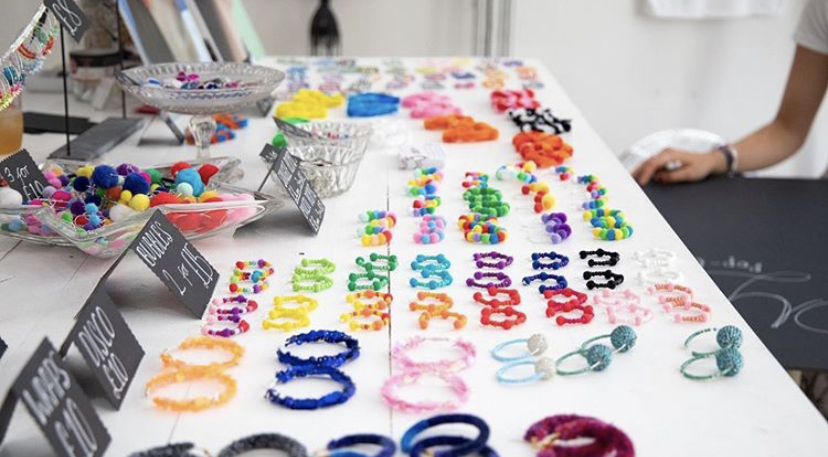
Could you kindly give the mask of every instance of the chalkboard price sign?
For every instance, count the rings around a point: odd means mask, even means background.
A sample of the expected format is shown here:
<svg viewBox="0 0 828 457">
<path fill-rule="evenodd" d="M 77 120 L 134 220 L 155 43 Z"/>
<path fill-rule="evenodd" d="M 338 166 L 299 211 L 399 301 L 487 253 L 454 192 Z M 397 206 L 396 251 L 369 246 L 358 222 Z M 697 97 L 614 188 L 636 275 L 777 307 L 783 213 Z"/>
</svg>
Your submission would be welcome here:
<svg viewBox="0 0 828 457">
<path fill-rule="evenodd" d="M 269 173 L 275 173 L 278 179 L 299 209 L 304 218 L 313 230 L 318 233 L 324 219 L 325 211 L 325 206 L 309 183 L 295 158 L 289 154 L 285 148 L 276 149 L 268 143 L 259 155 L 272 163 Z"/>
<path fill-rule="evenodd" d="M 146 266 L 150 268 L 167 286 L 199 319 L 211 298 L 219 277 L 217 272 L 212 266 L 198 251 L 166 218 L 161 211 L 156 210 L 142 230 L 131 244 L 129 249 L 136 253 Z"/>
<path fill-rule="evenodd" d="M 118 410 L 123 401 L 144 354 L 142 348 L 120 313 L 103 287 L 99 287 L 89 299 L 79 315 L 75 324 L 60 352 L 64 355 L 72 344 L 78 349 L 103 390 L 109 402 Z"/>
<path fill-rule="evenodd" d="M 0 339 L 0 359 L 3 356 L 8 348 L 8 346 L 6 342 L 1 338 Z"/>
<path fill-rule="evenodd" d="M 312 133 L 308 131 L 298 127 L 290 123 L 280 119 L 276 117 L 272 117 L 277 126 L 281 131 L 289 134 L 290 135 L 299 137 L 312 138 L 316 136 Z"/>
<path fill-rule="evenodd" d="M 111 440 L 110 436 L 92 406 L 89 400 L 63 362 L 58 352 L 46 338 L 38 348 L 21 371 L 11 389 L 12 398 L 7 398 L 3 410 L 10 410 L 6 407 L 18 400 L 23 402 L 28 411 L 50 443 L 56 455 L 63 457 L 98 457 L 103 455 Z M 8 421 L 0 427 L 6 429 Z M 10 415 L 2 419 L 10 420 Z"/>
<path fill-rule="evenodd" d="M 26 149 L 23 149 L 18 152 L 9 156 L 0 162 L 0 174 L 11 188 L 21 193 L 25 201 L 29 201 L 33 199 L 41 197 L 43 189 L 50 185 Z"/>
<path fill-rule="evenodd" d="M 83 36 L 89 28 L 89 19 L 80 7 L 75 0 L 44 0 L 44 4 L 55 16 L 67 32 L 68 31 L 75 42 L 80 42 Z"/>
</svg>

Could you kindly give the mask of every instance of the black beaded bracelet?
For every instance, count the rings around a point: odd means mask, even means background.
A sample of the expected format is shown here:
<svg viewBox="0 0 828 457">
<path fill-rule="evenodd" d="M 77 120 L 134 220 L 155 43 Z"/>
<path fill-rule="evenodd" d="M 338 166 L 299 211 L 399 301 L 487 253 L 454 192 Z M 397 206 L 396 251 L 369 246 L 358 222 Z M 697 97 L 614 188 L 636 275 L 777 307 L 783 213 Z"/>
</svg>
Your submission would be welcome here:
<svg viewBox="0 0 828 457">
<path fill-rule="evenodd" d="M 184 442 L 155 447 L 144 451 L 140 451 L 131 454 L 127 457 L 203 457 L 209 455 L 208 453 L 204 452 L 195 453 L 190 451 L 197 450 L 194 443 Z"/>
<path fill-rule="evenodd" d="M 236 440 L 221 450 L 217 457 L 235 457 L 251 451 L 260 450 L 264 449 L 282 451 L 289 457 L 309 457 L 306 447 L 294 439 L 287 436 L 275 433 L 264 433 L 250 436 Z"/>
<path fill-rule="evenodd" d="M 620 260 L 620 255 L 618 252 L 608 251 L 600 248 L 593 251 L 580 251 L 579 255 L 582 260 L 585 260 L 590 257 L 605 258 L 607 260 L 601 260 L 589 259 L 587 264 L 591 267 L 600 266 L 616 266 Z"/>
<path fill-rule="evenodd" d="M 614 289 L 624 282 L 624 276 L 621 274 L 615 273 L 610 270 L 606 270 L 602 271 L 584 271 L 583 276 L 584 280 L 588 280 L 586 284 L 589 290 L 593 290 L 599 288 L 603 288 Z M 595 277 L 603 277 L 606 281 L 602 283 L 591 280 Z"/>
</svg>

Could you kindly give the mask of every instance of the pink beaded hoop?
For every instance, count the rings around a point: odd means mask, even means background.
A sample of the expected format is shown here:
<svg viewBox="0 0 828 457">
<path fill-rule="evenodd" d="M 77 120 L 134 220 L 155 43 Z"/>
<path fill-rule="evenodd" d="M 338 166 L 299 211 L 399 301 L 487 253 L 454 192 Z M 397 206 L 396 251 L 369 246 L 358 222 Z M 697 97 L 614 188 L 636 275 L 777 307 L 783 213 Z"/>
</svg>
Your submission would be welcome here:
<svg viewBox="0 0 828 457">
<path fill-rule="evenodd" d="M 469 389 L 465 382 L 459 376 L 449 373 L 430 373 L 410 371 L 389 377 L 382 386 L 381 394 L 385 402 L 393 409 L 400 411 L 418 414 L 436 412 L 456 410 L 467 402 L 469 395 Z M 398 395 L 398 389 L 416 384 L 424 376 L 434 376 L 444 381 L 449 389 L 456 395 L 455 399 L 443 401 L 427 401 L 415 402 L 401 399 Z"/>
<path fill-rule="evenodd" d="M 470 367 L 474 362 L 476 358 L 476 350 L 474 344 L 470 342 L 459 338 L 431 337 L 415 336 L 401 343 L 397 343 L 391 350 L 391 357 L 393 361 L 405 371 L 451 373 L 462 371 Z M 442 342 L 451 342 L 451 347 L 460 351 L 460 357 L 452 359 L 447 358 L 442 360 L 425 362 L 416 361 L 410 357 L 409 351 L 428 343 L 440 343 Z"/>
</svg>

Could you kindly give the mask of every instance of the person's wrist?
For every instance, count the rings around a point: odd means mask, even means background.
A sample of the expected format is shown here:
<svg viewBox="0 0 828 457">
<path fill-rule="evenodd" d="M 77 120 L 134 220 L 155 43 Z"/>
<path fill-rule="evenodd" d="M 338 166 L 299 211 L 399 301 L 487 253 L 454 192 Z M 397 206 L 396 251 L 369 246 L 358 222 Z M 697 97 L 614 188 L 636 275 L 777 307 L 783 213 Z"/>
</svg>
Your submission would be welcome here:
<svg viewBox="0 0 828 457">
<path fill-rule="evenodd" d="M 729 165 L 726 157 L 724 153 L 717 149 L 714 149 L 706 154 L 707 156 L 709 169 L 711 174 L 721 175 L 725 174 L 729 172 Z"/>
</svg>

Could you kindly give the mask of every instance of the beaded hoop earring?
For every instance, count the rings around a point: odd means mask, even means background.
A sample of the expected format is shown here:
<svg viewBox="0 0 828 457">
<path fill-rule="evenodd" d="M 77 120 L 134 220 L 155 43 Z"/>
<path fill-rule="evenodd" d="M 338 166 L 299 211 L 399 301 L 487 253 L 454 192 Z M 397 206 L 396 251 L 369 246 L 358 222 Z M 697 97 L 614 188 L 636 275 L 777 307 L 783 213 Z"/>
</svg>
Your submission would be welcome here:
<svg viewBox="0 0 828 457">
<path fill-rule="evenodd" d="M 177 346 L 176 351 L 181 351 L 193 349 L 219 350 L 231 353 L 231 359 L 223 362 L 215 362 L 205 365 L 194 365 L 182 360 L 175 358 L 170 351 L 165 351 L 160 354 L 160 358 L 164 368 L 173 368 L 177 369 L 188 368 L 202 368 L 208 370 L 225 370 L 234 367 L 238 365 L 245 352 L 243 347 L 231 340 L 222 339 L 204 336 L 197 336 L 187 338 Z"/>
<path fill-rule="evenodd" d="M 586 294 L 570 288 L 565 288 L 558 290 L 547 290 L 543 292 L 544 298 L 548 300 L 547 306 L 571 304 L 570 305 L 575 306 L 585 304 L 588 298 Z M 559 301 L 558 297 L 563 297 L 567 301 Z"/>
<path fill-rule="evenodd" d="M 610 334 L 600 335 L 586 340 L 581 346 L 582 349 L 586 349 L 590 345 L 595 342 L 604 339 L 609 339 L 611 344 L 615 351 L 623 353 L 628 351 L 635 346 L 637 339 L 637 334 L 631 327 L 624 325 L 620 325 L 615 327 Z"/>
<path fill-rule="evenodd" d="M 333 285 L 333 280 L 330 278 L 319 273 L 320 274 L 314 273 L 310 274 L 295 274 L 292 279 L 292 288 L 294 292 L 307 292 L 318 293 L 330 289 Z"/>
<path fill-rule="evenodd" d="M 708 355 L 694 356 L 683 363 L 680 368 L 680 371 L 684 377 L 693 380 L 708 380 L 723 376 L 728 377 L 736 376 L 741 370 L 744 364 L 742 355 L 739 351 L 733 348 L 725 348 Z M 697 362 L 709 358 L 715 358 L 716 366 L 718 371 L 714 374 L 702 375 L 697 375 L 689 372 L 688 370 L 691 365 Z"/>
<path fill-rule="evenodd" d="M 215 407 L 228 402 L 234 397 L 237 391 L 237 385 L 236 380 L 220 371 L 198 367 L 184 367 L 174 371 L 170 371 L 159 374 L 149 380 L 146 386 L 146 394 L 158 408 L 179 412 L 186 411 L 196 412 Z M 209 380 L 216 381 L 224 386 L 223 391 L 216 395 L 177 400 L 161 397 L 153 397 L 152 393 L 159 388 L 178 383 L 186 382 L 194 380 Z"/>
<path fill-rule="evenodd" d="M 253 312 L 257 310 L 258 306 L 257 302 L 253 300 L 248 300 L 243 294 L 230 297 L 218 298 L 213 299 L 208 309 L 209 314 L 244 314 Z"/>
<path fill-rule="evenodd" d="M 544 294 L 547 290 L 552 291 L 567 289 L 568 285 L 567 281 L 564 276 L 551 274 L 543 271 L 535 275 L 524 277 L 522 280 L 523 285 L 527 286 L 536 281 L 544 282 L 549 280 L 553 280 L 557 283 L 551 287 L 543 284 L 538 287 L 539 293 Z"/>
<path fill-rule="evenodd" d="M 473 260 L 475 261 L 476 267 L 480 269 L 487 268 L 492 268 L 500 270 L 504 269 L 513 263 L 514 257 L 494 251 L 490 252 L 478 253 L 473 254 Z M 486 262 L 485 259 L 492 259 L 492 262 Z"/>
<path fill-rule="evenodd" d="M 390 313 L 369 307 L 365 307 L 360 311 L 354 311 L 350 313 L 344 313 L 339 316 L 342 323 L 347 323 L 351 331 L 356 331 L 360 330 L 367 331 L 369 330 L 378 331 L 382 330 L 390 321 Z M 369 319 L 374 318 L 368 322 L 360 322 L 360 319 Z"/>
<path fill-rule="evenodd" d="M 391 357 L 393 361 L 405 371 L 428 372 L 458 372 L 469 368 L 474 362 L 476 358 L 476 350 L 474 344 L 470 342 L 459 338 L 433 337 L 428 338 L 420 336 L 414 336 L 403 342 L 395 344 L 391 351 Z M 451 347 L 460 352 L 460 357 L 451 359 L 445 359 L 436 361 L 422 362 L 416 361 L 409 356 L 408 352 L 413 349 L 428 343 L 442 343 L 445 342 L 451 343 Z"/>
<path fill-rule="evenodd" d="M 269 312 L 269 319 L 262 320 L 262 328 L 266 330 L 274 329 L 288 332 L 311 325 L 310 319 L 306 310 L 302 308 L 294 308 L 292 309 L 274 309 Z"/>
<path fill-rule="evenodd" d="M 491 350 L 491 354 L 494 359 L 501 362 L 513 362 L 539 356 L 548 349 L 548 342 L 542 334 L 535 334 L 528 338 L 516 339 L 500 343 Z M 507 347 L 518 344 L 526 346 L 527 351 L 525 354 L 517 356 L 506 356 L 500 355 L 500 352 Z"/>
<path fill-rule="evenodd" d="M 697 331 L 691 334 L 684 342 L 684 347 L 689 350 L 693 356 L 706 356 L 713 355 L 721 349 L 734 349 L 738 350 L 741 346 L 743 342 L 743 336 L 741 330 L 737 327 L 732 325 L 728 325 L 717 329 L 714 327 Z M 690 347 L 692 340 L 699 336 L 710 332 L 716 332 L 716 341 L 720 348 L 719 350 L 704 352 L 693 351 Z"/>
<path fill-rule="evenodd" d="M 349 276 L 348 291 L 371 290 L 377 291 L 381 290 L 387 286 L 389 282 L 389 278 L 384 275 L 379 275 L 370 270 L 364 273 L 350 273 Z M 368 280 L 368 284 L 360 284 L 359 280 Z"/>
<path fill-rule="evenodd" d="M 521 297 L 519 291 L 516 289 L 503 289 L 491 287 L 486 290 L 489 296 L 494 297 L 505 294 L 509 297 L 507 300 L 501 300 L 496 298 L 488 299 L 484 299 L 482 292 L 475 292 L 473 298 L 476 302 L 486 306 L 494 307 L 509 306 L 518 306 L 521 302 Z"/>
<path fill-rule="evenodd" d="M 284 452 L 287 457 L 308 457 L 308 452 L 304 445 L 294 439 L 284 435 L 273 433 L 266 433 L 253 435 L 243 438 L 234 441 L 221 450 L 217 457 L 235 457 L 256 450 L 274 450 Z"/>
<path fill-rule="evenodd" d="M 313 398 L 305 398 L 299 399 L 281 394 L 273 386 L 267 390 L 265 396 L 271 403 L 297 410 L 313 410 L 330 407 L 345 403 L 355 394 L 356 388 L 352 380 L 346 374 L 330 365 L 295 365 L 277 373 L 274 384 L 285 384 L 297 378 L 316 377 L 326 377 L 343 386 L 341 390 L 328 393 L 317 399 Z"/>
<path fill-rule="evenodd" d="M 499 369 L 496 374 L 496 378 L 500 383 L 509 384 L 524 384 L 542 380 L 549 380 L 553 378 L 556 370 L 554 361 L 547 357 L 542 357 L 534 360 L 519 360 L 508 363 Z M 515 378 L 507 377 L 506 373 L 520 366 L 534 366 L 534 373 L 520 378 Z"/>
<path fill-rule="evenodd" d="M 339 367 L 349 362 L 358 358 L 360 354 L 359 344 L 357 340 L 342 332 L 326 330 L 314 330 L 309 332 L 292 336 L 287 339 L 283 347 L 277 351 L 277 356 L 279 361 L 284 364 L 292 366 L 303 365 L 322 365 L 334 367 Z M 307 343 L 315 343 L 318 342 L 324 342 L 332 344 L 345 344 L 345 350 L 335 355 L 313 356 L 306 358 L 300 358 L 286 351 L 285 348 L 291 345 L 301 345 Z"/>
<path fill-rule="evenodd" d="M 324 275 L 332 273 L 336 270 L 336 265 L 331 261 L 327 259 L 311 259 L 303 258 L 300 263 L 301 267 L 297 267 L 293 270 L 295 274 L 304 275 L 317 275 L 321 274 Z"/>
<path fill-rule="evenodd" d="M 608 251 L 600 248 L 593 251 L 579 251 L 579 257 L 583 260 L 588 260 L 588 267 L 605 266 L 615 266 L 620 260 L 620 255 L 618 252 Z M 589 257 L 597 257 L 599 260 L 592 259 Z M 600 260 L 602 258 L 607 258 L 604 260 Z"/>
<path fill-rule="evenodd" d="M 420 271 L 423 278 L 437 277 L 441 279 L 438 281 L 433 279 L 424 281 L 419 280 L 416 278 L 411 278 L 409 283 L 412 288 L 422 287 L 427 288 L 430 290 L 435 290 L 439 288 L 447 287 L 453 283 L 453 278 L 448 270 L 435 270 L 429 267 L 427 267 Z"/>
<path fill-rule="evenodd" d="M 437 318 L 444 320 L 454 319 L 452 326 L 455 330 L 460 330 L 466 326 L 468 319 L 464 314 L 447 310 L 443 310 L 437 313 L 425 312 L 420 314 L 418 321 L 421 330 L 425 330 L 427 329 L 431 320 Z"/>
<path fill-rule="evenodd" d="M 439 270 L 447 270 L 451 267 L 451 263 L 444 254 L 428 255 L 418 254 L 410 265 L 412 270 L 419 271 L 429 269 L 436 271 Z"/>
<path fill-rule="evenodd" d="M 555 321 L 558 326 L 563 326 L 569 324 L 587 324 L 593 321 L 595 315 L 593 307 L 588 305 L 574 304 L 570 303 L 556 304 L 553 300 L 547 303 L 546 316 L 551 319 L 560 313 L 569 313 L 575 311 L 580 311 L 581 315 L 576 318 L 559 315 L 556 317 Z"/>
<path fill-rule="evenodd" d="M 233 337 L 245 333 L 249 330 L 249 323 L 243 319 L 237 314 L 211 314 L 206 317 L 201 329 L 202 335 L 209 336 L 227 338 Z M 213 327 L 219 327 L 218 329 Z"/>
<path fill-rule="evenodd" d="M 585 271 L 583 274 L 583 279 L 587 281 L 586 285 L 589 290 L 593 290 L 599 288 L 603 288 L 614 289 L 624 282 L 624 275 L 615 273 L 610 270 L 604 270 L 602 271 Z M 595 276 L 602 277 L 607 281 L 602 283 L 592 280 Z"/>
<path fill-rule="evenodd" d="M 322 457 L 369 457 L 365 454 L 344 450 L 346 448 L 363 445 L 375 445 L 381 448 L 378 452 L 370 456 L 371 457 L 393 457 L 397 449 L 396 443 L 392 439 L 385 436 L 373 434 L 353 434 L 337 439 L 329 441 L 326 447 L 326 452 L 317 454 Z"/>
<path fill-rule="evenodd" d="M 386 403 L 393 409 L 401 411 L 420 414 L 428 412 L 449 411 L 457 409 L 467 402 L 469 395 L 469 389 L 464 380 L 455 374 L 444 372 L 431 372 L 407 371 L 387 378 L 381 389 L 381 394 Z M 397 394 L 398 388 L 414 385 L 424 376 L 431 376 L 441 379 L 455 395 L 455 399 L 443 401 L 425 401 L 415 402 L 402 399 Z"/>
<path fill-rule="evenodd" d="M 436 416 L 419 421 L 410 427 L 403 435 L 400 442 L 400 450 L 404 453 L 411 454 L 412 449 L 415 445 L 414 438 L 426 429 L 440 425 L 459 423 L 473 425 L 478 431 L 478 435 L 474 439 L 465 441 L 452 446 L 449 450 L 437 451 L 433 453 L 433 457 L 452 457 L 470 455 L 483 449 L 489 438 L 490 434 L 490 430 L 488 424 L 482 419 L 476 416 L 465 414 L 448 414 Z"/>
<path fill-rule="evenodd" d="M 511 278 L 503 272 L 482 272 L 478 271 L 474 273 L 473 278 L 467 278 L 466 283 L 467 287 L 484 288 L 484 289 L 495 288 L 500 289 L 509 287 L 512 283 Z M 485 278 L 494 278 L 499 281 L 498 283 L 490 282 L 486 283 L 476 282 Z"/>
<path fill-rule="evenodd" d="M 176 443 L 155 447 L 150 449 L 129 454 L 129 457 L 210 457 L 210 454 L 204 449 L 196 447 L 194 443 L 186 442 L 184 443 Z M 197 453 L 192 451 L 198 451 Z"/>
<path fill-rule="evenodd" d="M 550 269 L 557 270 L 565 267 L 569 264 L 569 259 L 567 256 L 552 251 L 548 252 L 534 253 L 531 255 L 532 263 L 533 270 Z M 542 262 L 542 259 L 549 259 L 548 263 Z"/>
<path fill-rule="evenodd" d="M 496 308 L 486 307 L 481 310 L 481 316 L 480 321 L 482 325 L 494 326 L 503 328 L 504 330 L 508 330 L 515 326 L 523 324 L 526 320 L 526 315 L 510 306 Z M 492 320 L 491 316 L 501 314 L 505 316 L 506 319 L 499 321 Z"/>
<path fill-rule="evenodd" d="M 318 302 L 316 299 L 303 295 L 284 295 L 274 297 L 273 302 L 273 309 L 270 313 L 272 319 L 273 317 L 274 311 L 286 311 L 301 310 L 307 313 L 315 310 L 318 306 Z M 285 307 L 285 303 L 294 303 L 299 306 L 294 307 Z"/>
<path fill-rule="evenodd" d="M 577 375 L 590 371 L 604 371 L 611 364 L 613 352 L 626 352 L 634 346 L 637 338 L 633 329 L 626 326 L 618 326 L 610 335 L 603 335 L 589 339 L 585 342 L 577 349 L 562 356 L 555 361 L 555 365 L 556 373 L 563 376 Z M 574 356 L 579 356 L 584 358 L 588 364 L 585 367 L 573 370 L 565 370 L 560 367 L 564 361 Z M 592 342 L 609 337 L 615 350 L 603 344 L 596 344 L 589 346 Z"/>
</svg>

